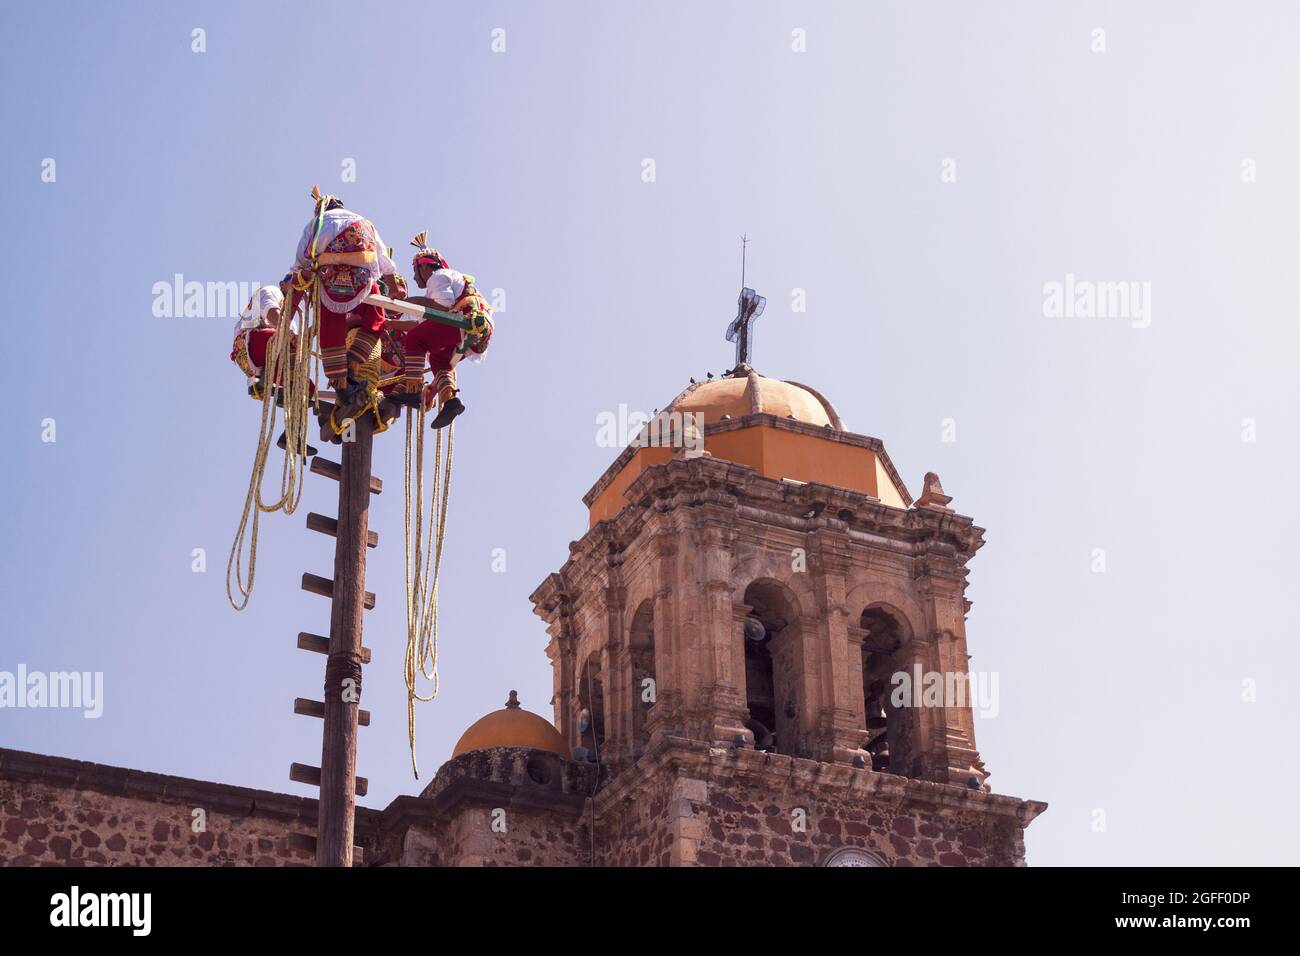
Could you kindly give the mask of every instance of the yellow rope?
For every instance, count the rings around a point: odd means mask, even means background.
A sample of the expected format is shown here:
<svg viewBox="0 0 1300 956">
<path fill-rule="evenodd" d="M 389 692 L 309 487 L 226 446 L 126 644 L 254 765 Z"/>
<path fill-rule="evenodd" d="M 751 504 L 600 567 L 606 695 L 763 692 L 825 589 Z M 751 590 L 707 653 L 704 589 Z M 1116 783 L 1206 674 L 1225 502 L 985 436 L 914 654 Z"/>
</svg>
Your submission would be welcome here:
<svg viewBox="0 0 1300 956">
<path fill-rule="evenodd" d="M 244 610 L 250 599 L 255 578 L 259 522 L 261 512 L 283 511 L 287 515 L 293 514 L 301 500 L 305 477 L 309 414 L 314 384 L 312 367 L 319 327 L 319 289 L 314 281 L 305 309 L 303 334 L 295 352 L 291 333 L 292 317 L 282 310 L 280 330 L 271 339 L 263 374 L 266 385 L 261 396 L 262 413 L 257 444 L 242 514 L 228 560 L 226 581 L 228 599 L 235 610 Z M 277 381 L 281 381 L 285 420 L 286 445 L 281 472 L 279 499 L 269 504 L 264 500 L 262 487 L 268 457 L 274 438 L 278 408 L 275 401 Z"/>
<path fill-rule="evenodd" d="M 405 514 L 407 641 L 404 665 L 404 674 L 407 692 L 408 732 L 413 772 L 418 780 L 415 744 L 415 701 L 431 701 L 438 695 L 437 650 L 438 581 L 443 548 L 451 480 L 454 424 L 447 428 L 445 463 L 443 457 L 443 432 L 439 431 L 436 436 L 432 492 L 429 499 L 428 542 L 424 541 L 424 457 L 425 411 L 422 402 L 419 409 L 408 409 L 406 419 L 404 488 L 405 494 Z M 417 685 L 420 675 L 433 683 L 428 696 L 420 695 Z M 412 484 L 415 488 L 414 522 L 412 518 Z"/>
<path fill-rule="evenodd" d="M 380 389 L 385 383 L 382 377 L 382 343 L 380 339 L 376 339 L 373 344 L 369 356 L 350 370 L 349 374 L 364 384 L 366 391 L 366 399 L 364 404 L 342 420 L 338 419 L 338 404 L 330 411 L 329 420 L 332 430 L 337 434 L 342 435 L 348 427 L 354 425 L 356 420 L 370 412 L 374 418 L 374 434 L 378 435 L 387 430 L 388 425 L 380 411 L 380 405 L 384 397 Z M 351 349 L 359 330 L 354 329 L 348 332 L 345 341 L 345 347 Z"/>
</svg>

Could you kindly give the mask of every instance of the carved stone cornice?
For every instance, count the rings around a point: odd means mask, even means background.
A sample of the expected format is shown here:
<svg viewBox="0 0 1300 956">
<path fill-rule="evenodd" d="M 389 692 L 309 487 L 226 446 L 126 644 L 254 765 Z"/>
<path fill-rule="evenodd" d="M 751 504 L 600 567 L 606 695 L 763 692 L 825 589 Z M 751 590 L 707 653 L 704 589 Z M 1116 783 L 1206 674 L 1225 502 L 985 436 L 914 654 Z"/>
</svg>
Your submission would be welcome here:
<svg viewBox="0 0 1300 956">
<path fill-rule="evenodd" d="M 957 591 L 965 585 L 965 564 L 983 544 L 983 530 L 961 514 L 931 509 L 903 509 L 886 505 L 871 495 L 813 482 L 801 484 L 762 476 L 753 467 L 710 457 L 676 458 L 647 468 L 627 489 L 628 505 L 610 519 L 599 522 L 570 547 L 570 556 L 558 573 L 536 590 L 531 598 L 543 618 L 560 587 L 552 578 L 558 577 L 579 606 L 585 595 L 604 586 L 603 573 L 619 566 L 628 547 L 647 530 L 656 536 L 658 554 L 668 556 L 681 546 L 681 534 L 716 536 L 713 541 L 735 543 L 749 538 L 793 547 L 807 546 L 806 536 L 814 536 L 819 559 L 830 572 L 844 559 L 860 563 L 865 548 L 871 561 L 910 562 L 914 578 L 950 581 Z"/>
<path fill-rule="evenodd" d="M 779 417 L 769 413 L 754 413 L 737 418 L 709 423 L 704 426 L 704 434 L 707 442 L 708 436 L 760 426 L 812 436 L 822 440 L 869 449 L 875 454 L 904 503 L 910 507 L 914 500 L 880 440 L 876 438 Z M 589 508 L 601 494 L 641 449 L 635 445 L 629 445 L 622 451 L 583 497 L 584 502 Z"/>
<path fill-rule="evenodd" d="M 753 750 L 713 747 L 706 742 L 665 735 L 652 745 L 635 766 L 614 778 L 596 796 L 596 811 L 599 816 L 622 801 L 636 800 L 644 785 L 667 775 L 688 777 L 724 787 L 731 781 L 746 783 L 773 794 L 824 795 L 848 799 L 856 798 L 902 809 L 970 811 L 989 816 L 1001 817 L 1021 828 L 1027 827 L 1048 804 L 951 784 L 856 768 L 844 763 L 832 763 Z"/>
</svg>

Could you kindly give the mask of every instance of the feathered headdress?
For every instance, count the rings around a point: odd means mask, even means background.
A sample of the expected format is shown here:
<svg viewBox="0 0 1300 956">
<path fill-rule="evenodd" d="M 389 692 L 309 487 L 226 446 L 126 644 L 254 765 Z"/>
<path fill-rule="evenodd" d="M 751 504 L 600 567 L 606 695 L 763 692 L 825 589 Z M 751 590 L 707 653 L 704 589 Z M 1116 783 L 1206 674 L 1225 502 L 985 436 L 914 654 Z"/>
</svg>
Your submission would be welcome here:
<svg viewBox="0 0 1300 956">
<path fill-rule="evenodd" d="M 448 267 L 446 260 L 434 249 L 426 244 L 428 235 L 425 231 L 421 231 L 411 240 L 410 245 L 414 246 L 417 250 L 412 259 L 412 269 L 422 263 L 427 263 L 435 270 L 443 269 Z"/>
<path fill-rule="evenodd" d="M 318 210 L 324 207 L 328 207 L 331 202 L 337 200 L 337 196 L 330 194 L 321 194 L 319 186 L 314 184 L 311 191 L 311 197 L 314 201 Z"/>
<path fill-rule="evenodd" d="M 318 185 L 314 184 L 311 191 L 311 197 L 315 203 L 313 215 L 312 239 L 307 253 L 315 263 L 317 255 L 317 245 L 323 225 L 325 212 L 332 208 L 342 207 L 343 203 L 336 195 L 322 195 Z"/>
</svg>

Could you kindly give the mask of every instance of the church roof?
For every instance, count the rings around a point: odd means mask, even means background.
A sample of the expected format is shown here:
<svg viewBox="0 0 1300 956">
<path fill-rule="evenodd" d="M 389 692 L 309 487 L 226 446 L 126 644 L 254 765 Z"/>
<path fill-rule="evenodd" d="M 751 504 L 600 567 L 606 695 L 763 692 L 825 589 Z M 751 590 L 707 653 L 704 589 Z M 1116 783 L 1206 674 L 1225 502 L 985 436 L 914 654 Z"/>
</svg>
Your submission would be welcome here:
<svg viewBox="0 0 1300 956">
<path fill-rule="evenodd" d="M 569 750 L 563 737 L 552 723 L 539 715 L 521 708 L 516 693 L 513 689 L 505 706 L 482 717 L 466 730 L 452 751 L 453 758 L 470 751 L 494 747 L 525 747 L 549 751 L 568 757 Z"/>
<path fill-rule="evenodd" d="M 702 413 L 704 425 L 727 419 L 738 419 L 751 414 L 764 413 L 845 432 L 843 423 L 831 403 L 815 389 L 799 383 L 764 377 L 749 366 L 741 364 L 730 375 L 691 384 L 670 403 L 666 411 Z"/>
<path fill-rule="evenodd" d="M 614 516 L 627 502 L 624 493 L 645 469 L 666 462 L 675 454 L 702 453 L 755 468 L 761 476 L 803 483 L 815 482 L 871 495 L 888 506 L 907 509 L 914 501 L 879 439 L 850 432 L 829 400 L 818 390 L 802 383 L 765 377 L 744 362 L 720 378 L 694 382 L 680 392 L 620 454 L 585 495 L 591 525 Z"/>
</svg>

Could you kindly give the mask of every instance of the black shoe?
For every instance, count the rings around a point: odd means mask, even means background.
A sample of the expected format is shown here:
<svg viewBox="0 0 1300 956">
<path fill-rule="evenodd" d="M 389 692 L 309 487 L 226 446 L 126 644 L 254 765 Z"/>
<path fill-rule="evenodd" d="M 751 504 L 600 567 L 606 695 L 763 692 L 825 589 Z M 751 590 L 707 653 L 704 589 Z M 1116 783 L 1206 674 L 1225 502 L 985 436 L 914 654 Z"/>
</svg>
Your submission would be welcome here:
<svg viewBox="0 0 1300 956">
<path fill-rule="evenodd" d="M 279 449 L 283 450 L 287 450 L 287 434 L 283 431 L 277 440 L 276 444 Z M 306 446 L 306 453 L 307 457 L 314 457 L 317 453 L 317 449 L 309 444 Z"/>
<path fill-rule="evenodd" d="M 453 397 L 442 403 L 438 414 L 431 424 L 431 428 L 435 430 L 440 429 L 450 424 L 452 420 L 464 412 L 466 407 L 458 397 Z"/>
</svg>

